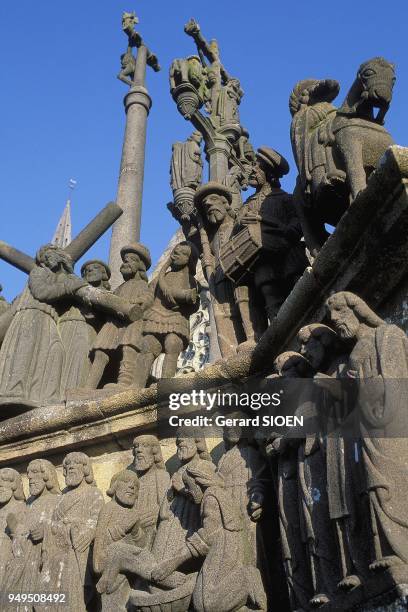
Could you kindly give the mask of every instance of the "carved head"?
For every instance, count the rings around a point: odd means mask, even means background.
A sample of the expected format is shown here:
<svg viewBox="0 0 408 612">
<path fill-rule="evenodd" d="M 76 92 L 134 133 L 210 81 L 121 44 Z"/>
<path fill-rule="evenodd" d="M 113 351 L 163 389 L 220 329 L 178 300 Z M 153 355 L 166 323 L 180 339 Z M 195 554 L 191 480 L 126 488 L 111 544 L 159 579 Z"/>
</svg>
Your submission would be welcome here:
<svg viewBox="0 0 408 612">
<path fill-rule="evenodd" d="M 108 288 L 109 284 L 108 281 L 111 275 L 110 269 L 108 265 L 102 261 L 98 260 L 91 260 L 84 263 L 81 268 L 81 276 L 91 285 L 97 287 L 102 285 Z"/>
<path fill-rule="evenodd" d="M 0 504 L 4 505 L 9 502 L 13 498 L 16 500 L 25 500 L 21 476 L 17 471 L 11 468 L 2 468 L 0 471 Z"/>
<path fill-rule="evenodd" d="M 133 507 L 137 501 L 140 484 L 137 476 L 133 471 L 127 470 L 123 470 L 112 477 L 109 489 L 107 491 L 107 495 L 114 498 L 121 505 L 127 507 Z"/>
<path fill-rule="evenodd" d="M 177 434 L 176 441 L 177 451 L 177 455 L 182 464 L 189 462 L 197 454 L 200 459 L 210 461 L 211 459 L 208 452 L 205 438 L 198 436 L 194 436 L 194 434 L 199 432 L 184 431 L 180 429 Z"/>
<path fill-rule="evenodd" d="M 220 225 L 228 215 L 233 216 L 231 212 L 232 195 L 230 190 L 222 184 L 212 181 L 211 181 L 197 189 L 194 197 L 194 201 L 198 209 L 208 221 L 211 225 Z"/>
<path fill-rule="evenodd" d="M 37 497 L 46 492 L 53 494 L 57 494 L 61 493 L 58 480 L 56 469 L 50 461 L 43 459 L 35 459 L 29 463 L 27 470 L 27 474 L 29 485 L 29 491 L 31 496 Z"/>
<path fill-rule="evenodd" d="M 43 265 L 55 272 L 60 271 L 64 271 L 68 273 L 73 273 L 73 267 L 72 260 L 69 254 L 59 247 L 52 244 L 48 244 L 43 246 L 37 251 L 36 260 L 37 265 Z"/>
<path fill-rule="evenodd" d="M 80 485 L 84 481 L 90 485 L 96 485 L 94 477 L 90 458 L 85 453 L 79 452 L 71 452 L 63 459 L 63 473 L 67 487 L 71 488 L 75 488 Z"/>
<path fill-rule="evenodd" d="M 257 188 L 268 182 L 277 186 L 279 186 L 279 178 L 285 175 L 289 172 L 289 165 L 286 159 L 279 153 L 270 147 L 263 146 L 258 148 L 256 155 L 256 161 L 253 163 L 252 170 L 249 176 L 249 184 L 253 187 Z"/>
<path fill-rule="evenodd" d="M 239 443 L 242 437 L 243 432 L 241 427 L 237 425 L 235 426 L 224 426 L 223 431 L 223 439 L 226 447 L 231 448 Z M 235 412 L 231 414 L 228 414 L 228 418 L 249 418 L 242 412 Z"/>
<path fill-rule="evenodd" d="M 391 103 L 393 88 L 396 80 L 395 73 L 395 65 L 380 57 L 376 57 L 362 64 L 359 69 L 355 80 L 340 111 L 344 114 L 362 114 L 363 118 L 370 119 L 378 124 L 383 124 L 385 115 Z M 373 108 L 379 109 L 377 115 L 374 117 Z"/>
<path fill-rule="evenodd" d="M 189 267 L 190 274 L 194 276 L 196 272 L 196 268 L 198 259 L 198 252 L 194 244 L 188 241 L 184 241 L 176 245 L 172 251 L 170 255 L 171 268 L 174 270 L 179 270 L 187 266 Z"/>
<path fill-rule="evenodd" d="M 335 294 L 326 300 L 326 307 L 328 312 L 328 316 L 335 330 L 342 339 L 349 340 L 354 340 L 358 338 L 362 326 L 375 328 L 385 323 L 384 321 L 374 313 L 362 299 L 353 293 L 344 291 Z"/>
<path fill-rule="evenodd" d="M 136 15 L 135 12 L 123 12 L 122 17 L 122 29 L 125 31 L 133 30 L 134 26 L 139 23 L 139 20 Z"/>
<path fill-rule="evenodd" d="M 279 376 L 286 378 L 299 378 L 307 376 L 307 375 L 311 368 L 307 360 L 299 353 L 292 351 L 287 351 L 277 356 L 274 362 L 274 368 Z"/>
<path fill-rule="evenodd" d="M 327 354 L 327 351 L 333 346 L 337 339 L 337 335 L 332 329 L 325 325 L 321 324 L 312 324 L 304 327 L 299 330 L 297 337 L 300 347 L 300 354 L 307 359 L 314 369 L 318 370 L 321 366 Z"/>
<path fill-rule="evenodd" d="M 133 443 L 134 468 L 138 472 L 144 472 L 151 468 L 154 464 L 157 469 L 164 469 L 164 464 L 160 444 L 158 438 L 153 435 L 141 435 L 134 438 Z"/>
<path fill-rule="evenodd" d="M 121 248 L 121 257 L 123 262 L 120 268 L 120 271 L 124 279 L 127 280 L 134 278 L 139 272 L 139 276 L 147 281 L 147 276 L 146 272 L 151 264 L 150 254 L 148 249 L 140 243 L 134 243 Z"/>
</svg>

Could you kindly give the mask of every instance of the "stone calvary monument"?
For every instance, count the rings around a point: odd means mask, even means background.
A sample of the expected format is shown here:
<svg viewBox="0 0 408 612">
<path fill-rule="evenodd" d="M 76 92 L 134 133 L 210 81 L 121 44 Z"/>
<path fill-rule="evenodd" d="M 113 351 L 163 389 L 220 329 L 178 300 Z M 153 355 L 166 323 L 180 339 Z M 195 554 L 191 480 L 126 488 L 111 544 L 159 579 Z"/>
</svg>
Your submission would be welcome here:
<svg viewBox="0 0 408 612">
<path fill-rule="evenodd" d="M 172 146 L 170 169 L 172 200 L 166 207 L 181 225 L 152 275 L 149 249 L 139 241 L 147 119 L 151 104 L 145 81 L 146 66 L 159 71 L 158 59 L 139 35 L 135 13 L 123 13 L 122 28 L 128 42 L 118 78 L 130 88 L 125 97 L 126 123 L 117 195 L 69 244 L 40 244 L 34 257 L 0 241 L 0 257 L 27 275 L 27 286 L 10 304 L 0 298 L 0 608 L 6 610 L 177 612 L 311 611 L 315 609 L 372 612 L 407 610 L 408 594 L 408 341 L 407 337 L 408 245 L 408 149 L 395 144 L 383 124 L 391 105 L 396 68 L 379 56 L 362 63 L 342 105 L 333 104 L 341 86 L 333 79 L 304 78 L 289 93 L 288 125 L 298 176 L 291 194 L 281 188 L 280 179 L 289 172 L 289 163 L 274 147 L 251 142 L 249 128 L 241 124 L 239 108 L 245 96 L 239 79 L 226 71 L 217 40 L 208 41 L 193 18 L 184 27 L 193 42 L 193 54 L 173 61 L 170 67 L 170 93 L 181 116 L 193 125 L 190 137 Z M 166 397 L 160 378 L 186 391 L 252 384 L 255 390 L 273 383 L 309 426 L 291 432 L 254 426 L 249 434 L 241 425 L 248 413 L 239 405 L 236 421 L 224 428 L 223 437 L 207 437 L 205 429 L 179 429 L 172 439 L 164 428 Z M 89 258 L 77 274 L 75 264 L 113 224 L 109 263 Z M 329 237 L 324 223 L 336 227 Z"/>
</svg>

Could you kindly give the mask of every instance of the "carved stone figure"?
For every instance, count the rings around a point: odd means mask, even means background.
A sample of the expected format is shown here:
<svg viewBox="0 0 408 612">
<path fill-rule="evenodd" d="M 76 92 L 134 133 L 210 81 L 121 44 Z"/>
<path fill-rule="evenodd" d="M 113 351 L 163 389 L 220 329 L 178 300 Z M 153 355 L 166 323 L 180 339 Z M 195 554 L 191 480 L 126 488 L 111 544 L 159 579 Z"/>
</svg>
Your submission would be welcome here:
<svg viewBox="0 0 408 612">
<path fill-rule="evenodd" d="M 264 441 L 266 454 L 271 462 L 271 470 L 277 473 L 277 500 L 278 504 L 280 537 L 282 552 L 282 559 L 288 587 L 291 610 L 307 609 L 313 594 L 313 589 L 309 558 L 305 545 L 301 524 L 299 496 L 300 492 L 300 487 L 298 479 L 298 449 L 303 439 L 284 436 L 276 432 L 272 431 Z M 275 373 L 271 377 L 279 377 L 280 388 L 284 391 L 285 405 L 298 404 L 301 393 L 302 379 L 311 375 L 312 371 L 311 366 L 301 354 L 293 351 L 287 351 L 278 355 L 274 362 Z M 277 470 L 275 465 L 277 459 Z"/>
<path fill-rule="evenodd" d="M 61 497 L 61 493 L 55 467 L 46 459 L 35 459 L 28 464 L 27 474 L 30 496 L 27 502 L 27 508 L 26 513 L 10 509 L 8 517 L 9 535 L 12 542 L 13 556 L 7 566 L 7 573 L 2 587 L 5 592 L 22 593 L 34 593 L 40 590 L 39 579 L 43 561 L 42 549 L 45 532 L 49 528 L 52 514 Z M 21 604 L 16 610 L 32 610 L 32 606 Z"/>
<path fill-rule="evenodd" d="M 70 307 L 67 311 L 63 313 L 58 322 L 58 326 L 65 351 L 65 356 L 62 380 L 62 389 L 73 389 L 83 386 L 89 373 L 90 365 L 89 353 L 105 317 L 101 312 L 96 312 L 94 308 L 86 304 L 77 304 Z M 104 262 L 97 260 L 88 260 L 81 266 L 81 277 L 90 285 L 102 291 L 109 291 L 110 268 Z"/>
<path fill-rule="evenodd" d="M 185 142 L 177 142 L 173 144 L 172 149 L 171 170 L 170 168 L 171 179 L 170 183 L 173 191 L 188 187 L 195 190 L 201 184 L 202 178 L 203 163 L 201 155 L 201 149 L 200 145 L 202 140 L 202 136 L 200 132 L 194 131 Z"/>
<path fill-rule="evenodd" d="M 237 283 L 251 275 L 250 281 L 254 286 L 257 294 L 263 302 L 263 307 L 270 322 L 273 318 L 307 265 L 304 246 L 301 241 L 302 231 L 291 196 L 281 189 L 279 179 L 289 171 L 288 163 L 280 154 L 268 147 L 260 147 L 257 152 L 252 172 L 249 176 L 249 184 L 256 189 L 255 194 L 248 199 L 238 213 L 229 245 L 223 247 L 220 255 L 221 265 L 226 275 Z M 267 323 L 265 319 L 261 332 L 265 330 Z"/>
<path fill-rule="evenodd" d="M 10 536 L 13 525 L 13 520 L 10 525 L 9 518 L 10 514 L 20 516 L 23 521 L 26 513 L 25 498 L 21 477 L 17 471 L 11 468 L 2 468 L 0 471 L 0 587 L 3 592 L 4 584 L 7 577 L 7 565 L 13 558 L 13 542 Z"/>
<path fill-rule="evenodd" d="M 187 538 L 198 529 L 200 521 L 200 510 L 191 497 L 183 479 L 183 474 L 189 465 L 201 464 L 210 461 L 204 438 L 182 437 L 183 433 L 179 432 L 176 442 L 177 446 L 177 454 L 182 464 L 172 477 L 171 484 L 163 501 L 160 511 L 157 531 L 150 551 L 136 546 L 124 543 L 117 545 L 108 558 L 105 570 L 97 586 L 98 590 L 101 594 L 113 592 L 116 587 L 119 574 L 124 573 L 134 575 L 147 581 L 150 586 L 148 590 L 155 592 L 156 586 L 161 587 L 157 597 L 160 604 L 168 591 L 161 589 L 172 589 L 184 584 L 184 588 L 191 597 L 193 588 L 186 579 L 185 573 L 192 574 L 198 566 L 196 562 L 190 560 L 180 567 L 180 573 L 168 579 L 156 581 L 152 579 L 152 572 L 159 562 L 172 558 L 175 551 L 183 546 Z"/>
<path fill-rule="evenodd" d="M 196 504 L 200 504 L 200 527 L 186 539 L 184 546 L 175 550 L 172 556 L 153 569 L 152 576 L 154 580 L 164 580 L 173 572 L 191 559 L 204 559 L 198 574 L 192 595 L 192 603 L 196 612 L 207 612 L 211 611 L 224 612 L 241 609 L 266 610 L 266 599 L 259 572 L 251 559 L 250 544 L 246 536 L 245 523 L 238 503 L 232 499 L 225 488 L 223 479 L 216 473 L 213 464 L 206 462 L 189 464 L 183 475 L 185 485 Z M 138 605 L 150 601 L 141 594 L 133 593 L 131 597 L 132 603 Z"/>
<path fill-rule="evenodd" d="M 81 452 L 72 452 L 65 457 L 63 463 L 63 472 L 67 488 L 56 506 L 51 518 L 51 524 L 45 528 L 43 544 L 44 560 L 40 580 L 41 590 L 56 593 L 67 593 L 69 597 L 69 604 L 72 609 L 84 612 L 91 601 L 94 594 L 94 589 L 91 573 L 91 545 L 94 539 L 98 517 L 104 503 L 102 494 L 96 486 L 89 457 Z M 65 608 L 64 603 L 50 606 L 49 610 L 61 610 Z"/>
<path fill-rule="evenodd" d="M 121 248 L 121 256 L 122 260 L 121 271 L 124 281 L 113 293 L 128 303 L 139 309 L 139 319 L 131 321 L 112 317 L 104 324 L 97 337 L 92 348 L 93 360 L 86 387 L 92 389 L 96 389 L 100 383 L 108 363 L 116 358 L 119 363 L 118 386 L 129 386 L 134 384 L 138 373 L 138 357 L 142 347 L 142 313 L 153 303 L 153 294 L 149 286 L 146 272 L 151 264 L 150 254 L 147 248 L 138 242 Z"/>
<path fill-rule="evenodd" d="M 316 405 L 321 415 L 321 421 L 326 425 L 328 433 L 324 441 L 324 453 L 326 465 L 327 481 L 328 513 L 335 526 L 335 534 L 338 546 L 338 555 L 342 578 L 338 585 L 340 589 L 351 590 L 360 584 L 364 576 L 367 556 L 366 544 L 368 535 L 363 529 L 361 492 L 363 488 L 360 470 L 359 445 L 358 441 L 351 438 L 350 434 L 344 435 L 342 427 L 348 416 L 344 402 L 338 401 L 329 393 L 334 391 L 335 379 L 342 379 L 345 375 L 345 365 L 348 359 L 346 352 L 347 346 L 332 329 L 322 324 L 312 324 L 302 328 L 298 333 L 301 354 L 308 360 L 316 372 L 314 379 L 320 388 Z"/>
<path fill-rule="evenodd" d="M 170 173 L 170 182 L 173 193 L 173 202 L 168 204 L 168 208 L 176 220 L 181 224 L 184 233 L 187 238 L 196 232 L 196 211 L 194 205 L 194 193 L 197 188 L 202 182 L 202 177 L 203 163 L 201 155 L 201 146 L 202 136 L 199 131 L 194 131 L 188 139 L 184 142 L 177 142 L 173 144 Z"/>
<path fill-rule="evenodd" d="M 154 290 L 154 302 L 144 313 L 143 320 L 143 333 L 144 337 L 141 363 L 136 378 L 138 386 L 144 387 L 154 361 L 163 351 L 165 355 L 161 374 L 162 378 L 170 378 L 175 375 L 177 367 L 177 360 L 181 352 L 186 349 L 189 343 L 190 333 L 189 318 L 199 308 L 198 287 L 195 276 L 198 254 L 192 242 L 181 242 L 173 248 L 168 259 L 164 264 L 159 274 Z"/>
<path fill-rule="evenodd" d="M 314 256 L 327 237 L 324 222 L 335 226 L 350 203 L 366 185 L 367 178 L 376 167 L 384 152 L 394 142 L 383 126 L 384 119 L 390 105 L 395 78 L 395 66 L 382 58 L 376 57 L 362 64 L 343 104 L 338 109 L 330 103 L 339 93 L 339 85 L 336 81 L 311 79 L 299 81 L 291 93 L 289 104 L 292 116 L 291 135 L 292 146 L 299 172 L 296 194 L 303 230 L 308 248 Z M 378 114 L 373 113 L 375 108 L 379 109 Z"/>
<path fill-rule="evenodd" d="M 170 481 L 169 475 L 165 468 L 159 441 L 155 435 L 139 435 L 133 441 L 133 452 L 134 460 L 132 465 L 129 469 L 135 470 L 139 480 L 139 494 L 137 504 L 137 511 L 140 516 L 144 515 L 144 531 L 146 539 L 145 547 L 150 549 L 156 533 L 156 526 L 160 508 L 169 487 Z"/>
<path fill-rule="evenodd" d="M 406 429 L 407 422 L 405 409 L 408 372 L 408 341 L 404 332 L 396 326 L 388 324 L 375 314 L 361 298 L 349 292 L 340 292 L 327 299 L 328 314 L 331 322 L 340 337 L 354 343 L 347 366 L 347 377 L 356 380 L 357 392 L 357 404 L 360 423 L 362 452 L 362 464 L 364 469 L 365 487 L 369 500 L 372 549 L 370 570 L 375 571 L 385 570 L 399 564 L 408 562 L 408 522 L 407 518 L 408 496 L 406 461 L 406 438 L 400 436 Z"/>
<path fill-rule="evenodd" d="M 58 328 L 58 316 L 70 306 L 78 289 L 88 284 L 73 274 L 72 261 L 68 254 L 52 244 L 40 248 L 36 256 L 36 265 L 30 273 L 28 285 L 24 290 L 17 303 L 12 321 L 6 333 L 0 354 L 0 394 L 2 403 L 24 402 L 42 405 L 48 403 L 59 403 L 63 392 L 61 383 L 63 375 L 65 352 L 63 343 Z M 29 328 L 31 333 L 26 333 Z"/>
<path fill-rule="evenodd" d="M 220 262 L 220 254 L 222 249 L 228 247 L 233 226 L 235 215 L 231 208 L 232 196 L 230 190 L 223 185 L 215 182 L 209 182 L 201 187 L 196 191 L 195 198 L 196 207 L 203 218 L 203 226 L 200 231 L 203 255 L 202 260 L 203 268 L 208 281 L 211 294 L 218 339 L 221 355 L 225 357 L 235 352 L 238 345 L 246 340 L 253 339 L 255 335 L 256 317 L 255 310 L 251 308 L 248 290 L 245 286 L 240 287 L 239 293 L 235 294 L 233 282 L 225 275 Z"/>
<path fill-rule="evenodd" d="M 133 471 L 123 470 L 113 476 L 107 494 L 111 499 L 101 510 L 98 520 L 93 550 L 93 566 L 96 574 L 101 575 L 105 568 L 107 559 L 112 548 L 117 542 L 124 542 L 137 546 L 144 546 L 146 538 L 141 525 L 141 516 L 138 511 L 137 502 L 139 495 L 139 481 L 137 476 Z M 102 607 L 105 611 L 109 609 L 116 610 L 125 609 L 130 589 L 126 576 L 121 575 L 112 595 L 104 594 L 102 598 Z"/>
<path fill-rule="evenodd" d="M 266 464 L 257 447 L 255 442 L 250 442 L 245 436 L 240 426 L 230 427 L 225 426 L 223 433 L 224 444 L 226 450 L 219 461 L 217 470 L 223 479 L 226 492 L 229 498 L 233 500 L 239 509 L 244 520 L 252 552 L 252 563 L 260 569 L 265 585 L 267 584 L 269 576 L 267 555 L 264 543 L 262 539 L 261 526 L 265 494 L 265 490 L 270 477 Z M 232 413 L 231 418 L 244 418 L 248 416 L 242 413 Z"/>
</svg>

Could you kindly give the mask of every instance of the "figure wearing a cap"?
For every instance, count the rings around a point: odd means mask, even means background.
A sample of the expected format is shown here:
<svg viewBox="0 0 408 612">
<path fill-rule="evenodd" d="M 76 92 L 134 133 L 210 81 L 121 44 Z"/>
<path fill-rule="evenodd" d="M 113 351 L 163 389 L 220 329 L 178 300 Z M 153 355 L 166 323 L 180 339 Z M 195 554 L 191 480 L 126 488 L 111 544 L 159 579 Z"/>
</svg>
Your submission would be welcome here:
<svg viewBox="0 0 408 612">
<path fill-rule="evenodd" d="M 83 386 L 87 379 L 90 367 L 90 351 L 98 333 L 106 319 L 101 310 L 97 311 L 86 303 L 79 303 L 73 305 L 60 316 L 58 326 L 65 351 L 65 356 L 62 383 L 64 389 L 72 389 Z M 81 276 L 89 285 L 105 292 L 110 290 L 109 280 L 111 273 L 108 265 L 101 260 L 88 260 L 81 266 Z"/>
<path fill-rule="evenodd" d="M 271 148 L 264 146 L 258 149 L 249 182 L 250 186 L 255 187 L 256 193 L 247 200 L 239 212 L 234 231 L 234 236 L 246 226 L 252 226 L 259 235 L 261 246 L 258 256 L 252 265 L 253 283 L 257 292 L 263 299 L 267 316 L 270 321 L 275 317 L 281 305 L 308 264 L 303 243 L 301 226 L 291 196 L 280 188 L 280 178 L 289 172 L 289 166 L 284 157 Z"/>
<path fill-rule="evenodd" d="M 120 269 L 124 281 L 113 293 L 126 300 L 130 303 L 140 307 L 140 319 L 130 323 L 120 318 L 112 318 L 106 322 L 100 331 L 92 348 L 93 362 L 86 386 L 92 389 L 96 389 L 101 381 L 106 367 L 113 358 L 119 359 L 119 366 L 118 385 L 129 386 L 134 384 L 138 367 L 138 358 L 142 345 L 142 323 L 143 312 L 153 303 L 153 293 L 148 284 L 147 271 L 151 264 L 150 254 L 148 249 L 140 243 L 133 243 L 121 249 L 121 257 L 123 262 Z"/>
<path fill-rule="evenodd" d="M 240 302 L 235 294 L 234 283 L 226 277 L 220 265 L 219 256 L 222 247 L 228 244 L 234 224 L 235 214 L 231 206 L 232 198 L 231 192 L 225 185 L 211 181 L 197 189 L 194 200 L 196 205 L 203 217 L 207 232 L 211 254 L 206 253 L 204 248 L 202 264 L 210 283 L 219 344 L 222 358 L 234 353 L 238 345 L 245 340 L 245 332 L 252 326 L 247 316 L 244 325 L 240 316 Z"/>
</svg>

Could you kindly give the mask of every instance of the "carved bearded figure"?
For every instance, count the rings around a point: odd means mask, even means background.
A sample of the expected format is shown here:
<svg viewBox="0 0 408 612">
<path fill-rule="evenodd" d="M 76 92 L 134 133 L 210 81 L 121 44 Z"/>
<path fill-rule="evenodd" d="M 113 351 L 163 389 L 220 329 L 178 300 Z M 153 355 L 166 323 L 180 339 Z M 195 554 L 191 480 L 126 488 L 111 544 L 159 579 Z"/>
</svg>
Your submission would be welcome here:
<svg viewBox="0 0 408 612">
<path fill-rule="evenodd" d="M 41 574 L 41 587 L 46 591 L 57 593 L 66 593 L 72 610 L 84 612 L 93 595 L 94 589 L 90 572 L 91 568 L 90 557 L 91 545 L 94 539 L 99 513 L 104 504 L 102 493 L 96 488 L 90 459 L 86 454 L 79 452 L 72 452 L 67 455 L 63 462 L 63 471 L 67 488 L 53 512 L 50 525 L 45 529 L 43 545 L 45 559 Z M 49 607 L 52 611 L 65 609 L 66 605 L 62 603 Z"/>
<path fill-rule="evenodd" d="M 136 503 L 139 516 L 144 515 L 144 530 L 146 538 L 145 547 L 150 549 L 156 533 L 156 526 L 160 508 L 168 489 L 170 481 L 169 475 L 165 468 L 159 441 L 156 436 L 150 435 L 139 435 L 133 441 L 133 450 L 134 460 L 129 469 L 133 469 L 137 473 L 139 484 L 139 495 Z"/>
<path fill-rule="evenodd" d="M 136 505 L 139 493 L 139 481 L 137 475 L 129 470 L 124 470 L 113 476 L 107 494 L 111 499 L 100 512 L 97 525 L 93 553 L 93 564 L 96 575 L 101 575 L 106 566 L 109 555 L 115 545 L 122 542 L 132 545 L 141 546 L 145 544 L 145 535 L 140 525 L 140 516 Z M 102 608 L 114 610 L 124 609 L 129 595 L 129 583 L 125 575 L 120 575 L 113 594 L 102 594 Z"/>
<path fill-rule="evenodd" d="M 65 352 L 64 345 L 58 329 L 58 318 L 73 304 L 76 291 L 88 283 L 73 274 L 72 262 L 68 254 L 53 245 L 47 245 L 40 248 L 36 256 L 36 265 L 30 273 L 28 284 L 19 298 L 14 310 L 14 315 L 5 337 L 0 354 L 0 394 L 2 401 L 19 402 L 17 401 L 31 402 L 35 404 L 58 403 L 64 390 L 61 383 L 63 375 Z"/>
<path fill-rule="evenodd" d="M 369 499 L 372 549 L 370 571 L 381 571 L 403 563 L 408 563 L 408 522 L 407 518 L 408 496 L 408 475 L 406 463 L 406 438 L 402 437 L 407 430 L 406 400 L 408 371 L 408 339 L 400 328 L 386 323 L 372 311 L 362 299 L 349 292 L 340 292 L 326 300 L 329 318 L 340 337 L 354 344 L 347 365 L 347 376 L 356 381 L 357 404 L 361 436 L 361 455 L 365 481 L 365 489 Z"/>
<path fill-rule="evenodd" d="M 204 560 L 198 574 L 192 596 L 193 608 L 198 612 L 227 612 L 240 609 L 266 610 L 266 599 L 260 575 L 252 559 L 251 548 L 245 527 L 245 521 L 238 504 L 232 500 L 225 487 L 223 479 L 216 473 L 213 464 L 206 462 L 197 462 L 188 466 L 183 474 L 183 480 L 188 491 L 200 509 L 200 527 L 186 539 L 185 545 L 175 550 L 171 558 L 161 563 L 151 572 L 154 580 L 163 580 L 190 559 Z M 133 601 L 138 604 L 138 599 L 134 596 Z"/>
<path fill-rule="evenodd" d="M 21 477 L 17 471 L 11 468 L 2 468 L 0 471 L 0 590 L 4 591 L 5 580 L 7 577 L 7 565 L 13 558 L 13 542 L 10 535 L 14 525 L 14 521 L 10 524 L 9 518 L 10 514 L 21 517 L 24 522 L 26 509 L 25 504 L 25 497 Z"/>
<path fill-rule="evenodd" d="M 13 558 L 8 564 L 4 590 L 10 592 L 32 593 L 40 591 L 39 581 L 43 558 L 42 553 L 44 535 L 50 524 L 52 513 L 62 497 L 55 467 L 46 459 L 35 459 L 28 464 L 27 473 L 30 496 L 27 502 L 27 509 L 25 513 L 10 511 L 8 518 L 13 551 Z M 28 604 L 22 604 L 17 607 L 18 611 L 32 610 L 32 606 Z"/>
</svg>

